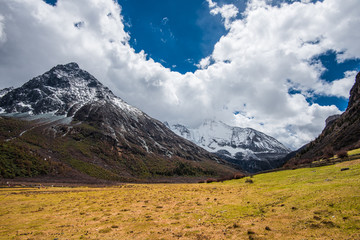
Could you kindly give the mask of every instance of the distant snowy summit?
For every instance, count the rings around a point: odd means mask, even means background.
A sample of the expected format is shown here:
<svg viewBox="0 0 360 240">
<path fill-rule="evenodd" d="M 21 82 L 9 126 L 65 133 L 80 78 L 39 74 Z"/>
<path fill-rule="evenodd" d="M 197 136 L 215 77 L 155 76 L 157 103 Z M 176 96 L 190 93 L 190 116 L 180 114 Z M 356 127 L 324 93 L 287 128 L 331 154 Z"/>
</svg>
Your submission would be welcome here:
<svg viewBox="0 0 360 240">
<path fill-rule="evenodd" d="M 166 124 L 170 129 L 178 135 L 217 155 L 249 172 L 257 172 L 280 167 L 283 163 L 280 159 L 289 153 L 291 151 L 274 138 L 263 133 L 250 128 L 233 127 L 219 121 L 207 120 L 197 128 L 189 128 L 180 124 L 176 124 L 172 125 Z"/>
</svg>

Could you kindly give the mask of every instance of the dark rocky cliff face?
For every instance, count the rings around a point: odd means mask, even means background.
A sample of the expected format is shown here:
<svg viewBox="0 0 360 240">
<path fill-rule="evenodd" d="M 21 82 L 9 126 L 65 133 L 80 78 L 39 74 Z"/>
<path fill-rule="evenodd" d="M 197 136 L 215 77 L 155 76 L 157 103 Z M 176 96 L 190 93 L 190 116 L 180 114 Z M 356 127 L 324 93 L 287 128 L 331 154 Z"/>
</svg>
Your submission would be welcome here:
<svg viewBox="0 0 360 240">
<path fill-rule="evenodd" d="M 359 106 L 360 98 L 360 72 L 359 72 L 356 77 L 356 81 L 354 85 L 350 91 L 350 96 L 348 105 L 347 110 L 347 111 L 354 107 L 358 107 Z"/>
<path fill-rule="evenodd" d="M 325 128 L 321 134 L 316 139 L 305 146 L 298 152 L 297 156 L 289 161 L 288 164 L 289 165 L 299 162 L 305 159 L 311 160 L 328 155 L 330 153 L 335 153 L 343 149 L 348 149 L 356 147 L 360 140 L 360 71 L 356 77 L 355 83 L 350 91 L 350 96 L 348 106 L 345 112 L 339 116 L 333 117 L 329 119 Z"/>
</svg>

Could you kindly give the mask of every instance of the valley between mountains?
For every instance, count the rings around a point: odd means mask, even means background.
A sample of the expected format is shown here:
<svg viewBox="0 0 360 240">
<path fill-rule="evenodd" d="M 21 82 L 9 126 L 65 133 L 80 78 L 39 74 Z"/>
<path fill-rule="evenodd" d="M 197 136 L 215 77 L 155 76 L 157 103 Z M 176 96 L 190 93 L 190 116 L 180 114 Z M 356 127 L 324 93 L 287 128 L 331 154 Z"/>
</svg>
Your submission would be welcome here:
<svg viewBox="0 0 360 240">
<path fill-rule="evenodd" d="M 2 127 L 2 153 L 1 176 L 7 178 L 45 176 L 49 178 L 53 177 L 72 182 L 120 181 L 124 182 L 149 181 L 196 181 L 201 178 L 212 177 L 226 177 L 247 172 L 252 173 L 281 167 L 283 163 L 282 158 L 291 151 L 275 139 L 253 129 L 245 129 L 228 126 L 221 122 L 207 121 L 198 129 L 189 129 L 179 124 L 171 126 L 154 119 L 116 96 L 89 73 L 81 69 L 75 62 L 64 65 L 58 65 L 42 75 L 32 79 L 19 88 L 10 88 L 1 90 L 0 108 L 3 113 L 0 120 Z"/>
<path fill-rule="evenodd" d="M 356 78 L 356 82 L 351 92 L 348 109 L 340 116 L 330 117 L 324 132 L 315 140 L 296 151 L 292 152 L 276 139 L 254 129 L 229 126 L 219 121 L 207 120 L 197 128 L 189 128 L 179 123 L 171 125 L 160 122 L 122 100 L 88 72 L 82 69 L 75 63 L 55 66 L 47 72 L 30 80 L 20 87 L 3 89 L 0 93 L 0 151 L 0 176 L 5 179 L 21 178 L 22 181 L 56 181 L 72 183 L 129 182 L 190 182 L 194 182 L 208 178 L 227 179 L 274 169 L 299 167 L 323 159 L 328 159 L 340 151 L 359 148 L 359 135 L 360 73 Z"/>
</svg>

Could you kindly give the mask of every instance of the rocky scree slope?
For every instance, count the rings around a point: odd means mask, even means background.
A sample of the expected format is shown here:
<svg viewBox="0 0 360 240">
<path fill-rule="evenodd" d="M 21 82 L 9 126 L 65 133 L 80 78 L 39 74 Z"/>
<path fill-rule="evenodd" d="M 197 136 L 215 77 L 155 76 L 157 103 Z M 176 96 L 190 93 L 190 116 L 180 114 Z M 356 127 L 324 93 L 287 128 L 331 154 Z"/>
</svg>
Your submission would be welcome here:
<svg viewBox="0 0 360 240">
<path fill-rule="evenodd" d="M 274 138 L 263 133 L 250 128 L 233 127 L 219 121 L 207 120 L 200 127 L 193 129 L 177 124 L 170 126 L 167 124 L 172 131 L 194 143 L 210 152 L 216 153 L 220 157 L 244 170 L 252 173 L 280 167 L 285 163 L 278 159 L 281 159 L 291 151 Z"/>
<path fill-rule="evenodd" d="M 83 70 L 75 63 L 71 63 L 64 65 L 58 65 L 42 75 L 34 78 L 19 88 L 4 90 L 3 95 L 0 99 L 0 109 L 3 114 L 2 122 L 5 126 L 16 116 L 28 120 L 34 119 L 27 128 L 4 127 L 14 132 L 22 130 L 21 134 L 6 138 L 2 130 L 3 144 L 11 143 L 54 162 L 62 163 L 75 172 L 71 176 L 76 178 L 77 174 L 94 178 L 127 181 L 133 181 L 173 176 L 217 176 L 231 174 L 236 171 L 223 160 L 175 134 L 159 121 L 150 117 L 138 109 L 128 104 L 116 96 L 89 73 Z M 22 122 L 21 126 L 29 125 Z"/>
</svg>

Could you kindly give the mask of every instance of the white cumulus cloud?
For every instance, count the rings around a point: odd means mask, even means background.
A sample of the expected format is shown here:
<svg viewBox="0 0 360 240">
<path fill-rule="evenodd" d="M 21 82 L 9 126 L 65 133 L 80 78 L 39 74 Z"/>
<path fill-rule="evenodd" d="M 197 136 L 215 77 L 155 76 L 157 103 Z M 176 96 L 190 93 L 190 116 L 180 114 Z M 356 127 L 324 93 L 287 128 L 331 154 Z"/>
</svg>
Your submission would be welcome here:
<svg viewBox="0 0 360 240">
<path fill-rule="evenodd" d="M 319 62 L 314 65 L 312 58 L 329 50 L 340 52 L 339 61 L 349 58 L 360 58 L 360 53 L 357 42 L 360 37 L 360 33 L 354 31 L 356 25 L 360 23 L 360 17 L 353 9 L 360 6 L 359 2 L 352 0 L 341 2 L 334 0 L 327 0 L 315 3 L 303 2 L 297 2 L 290 4 L 283 4 L 279 7 L 269 5 L 265 0 L 251 0 L 248 5 L 242 19 L 237 19 L 231 22 L 228 34 L 222 37 L 216 45 L 211 57 L 216 62 L 203 70 L 198 70 L 195 74 L 200 78 L 212 83 L 212 100 L 227 105 L 228 109 L 239 113 L 235 119 L 236 124 L 242 126 L 250 126 L 276 137 L 289 146 L 297 147 L 317 136 L 324 126 L 324 121 L 328 115 L 341 112 L 334 106 L 320 106 L 316 104 L 311 105 L 306 100 L 305 95 L 311 92 L 328 96 L 348 97 L 349 91 L 354 81 L 355 72 L 346 73 L 346 78 L 329 83 L 320 79 L 322 72 L 326 70 Z M 299 90 L 303 94 L 291 95 L 288 91 L 293 88 Z"/>
<path fill-rule="evenodd" d="M 210 8 L 211 9 L 210 13 L 214 15 L 220 14 L 221 16 L 224 20 L 224 24 L 226 29 L 229 29 L 230 27 L 231 22 L 233 21 L 238 14 L 239 12 L 238 8 L 235 5 L 231 4 L 224 4 L 224 5 L 220 7 L 217 3 L 215 3 L 211 0 L 207 0 Z"/>
<path fill-rule="evenodd" d="M 338 97 L 349 98 L 349 89 L 354 85 L 357 72 L 355 71 L 347 71 L 344 78 L 336 80 L 330 83 L 326 82 L 322 82 L 318 83 L 319 86 L 315 89 L 315 93 L 327 96 L 334 96 Z"/>
<path fill-rule="evenodd" d="M 319 78 L 325 69 L 320 63 L 314 64 L 310 59 L 329 50 L 337 51 L 339 61 L 360 57 L 360 32 L 356 30 L 360 23 L 358 11 L 360 4 L 359 0 L 326 0 L 316 3 L 296 2 L 275 7 L 268 5 L 267 1 L 251 0 L 241 19 L 237 18 L 239 11 L 233 4 L 219 5 L 214 1 L 208 0 L 209 10 L 212 14 L 220 14 L 229 32 L 216 43 L 213 53 L 200 61 L 198 70 L 194 73 L 180 74 L 164 67 L 147 56 L 144 51 L 137 53 L 129 44 L 129 34 L 125 32 L 120 6 L 112 0 L 59 0 L 54 8 L 40 0 L 2 0 L 0 4 L 0 87 L 19 86 L 33 77 L 43 73 L 59 63 L 78 62 L 81 67 L 91 73 L 123 99 L 154 117 L 164 121 L 183 123 L 194 127 L 206 118 L 215 118 L 234 125 L 255 128 L 277 138 L 289 147 L 296 148 L 317 136 L 321 131 L 327 116 L 341 112 L 334 106 L 321 106 L 306 102 L 306 93 L 311 92 L 326 95 L 347 97 L 355 72 L 348 72 L 344 78 L 328 84 Z M 290 88 L 295 88 L 302 93 L 289 94 Z"/>
</svg>

